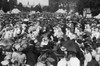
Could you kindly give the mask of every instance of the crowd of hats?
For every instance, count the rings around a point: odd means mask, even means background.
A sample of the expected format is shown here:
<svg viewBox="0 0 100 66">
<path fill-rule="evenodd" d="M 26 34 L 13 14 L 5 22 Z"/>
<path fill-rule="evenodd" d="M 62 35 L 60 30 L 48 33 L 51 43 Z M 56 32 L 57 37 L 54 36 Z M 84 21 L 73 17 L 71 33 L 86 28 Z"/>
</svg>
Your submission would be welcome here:
<svg viewBox="0 0 100 66">
<path fill-rule="evenodd" d="M 37 24 L 35 23 L 39 22 L 41 27 L 45 27 L 52 26 L 53 27 L 59 25 L 61 27 L 63 27 L 67 22 L 67 24 L 70 23 L 78 23 L 82 24 L 83 23 L 87 24 L 91 24 L 91 26 L 100 28 L 100 25 L 96 26 L 98 24 L 99 24 L 100 19 L 99 21 L 99 19 L 89 18 L 80 17 L 79 15 L 71 14 L 73 15 L 61 14 L 47 13 L 40 13 L 29 15 L 29 13 L 20 13 L 18 14 L 7 14 L 0 16 L 0 18 L 1 30 L 6 27 L 10 25 L 11 24 L 15 25 L 17 23 L 21 24 L 24 23 L 28 23 L 26 22 L 30 23 L 27 25 Z M 7 30 L 13 29 L 13 27 L 11 27 Z M 70 18 L 66 18 L 69 16 L 70 16 Z"/>
<path fill-rule="evenodd" d="M 74 33 L 73 29 L 75 28 L 68 25 L 72 23 L 76 24 L 80 24 L 82 27 L 82 24 L 88 24 L 95 28 L 99 28 L 100 30 L 100 20 L 98 19 L 92 18 L 88 18 L 82 17 L 78 15 L 73 14 L 69 15 L 65 14 L 61 14 L 47 13 L 38 13 L 30 15 L 28 14 L 30 13 L 20 13 L 18 14 L 9 14 L 1 15 L 0 18 L 0 36 L 2 35 L 4 28 L 9 27 L 5 30 L 9 30 L 7 31 L 14 29 L 17 23 L 20 28 L 21 26 L 19 25 L 24 24 L 25 24 L 29 27 L 32 27 L 33 25 L 35 26 L 39 24 L 42 28 L 45 27 L 52 29 L 51 28 L 51 27 L 55 27 L 60 26 L 58 27 L 63 28 L 67 23 L 67 26 L 66 27 L 70 29 Z M 7 45 L 5 49 L 7 50 L 8 48 L 10 51 L 10 47 L 12 50 L 12 47 L 14 47 L 18 50 L 20 48 L 19 52 L 20 51 L 21 51 L 25 48 L 27 47 L 28 43 L 31 45 L 30 43 L 31 43 L 29 38 L 27 38 L 28 30 L 22 35 L 18 35 L 18 37 L 14 38 L 14 37 L 7 40 L 5 40 L 5 39 L 1 37 L 0 42 L 0 44 L 1 48 L 3 44 L 3 46 Z M 77 38 L 77 42 L 81 44 L 83 41 L 86 45 L 84 46 L 87 46 L 88 44 L 88 46 L 92 44 L 88 42 L 90 41 L 91 42 L 91 40 L 92 39 L 89 39 L 90 35 L 92 34 L 88 32 L 84 32 L 83 30 L 84 37 L 83 35 L 82 38 L 87 37 L 84 39 L 88 40 L 89 41 L 85 41 L 83 39 Z M 75 43 L 69 41 L 68 43 L 67 41 L 68 45 L 66 45 L 65 45 L 66 43 L 66 41 L 64 45 L 66 46 L 65 47 L 67 46 L 68 51 L 78 52 L 76 51 L 78 50 L 74 48 L 76 47 L 73 48 L 74 45 L 70 45 Z M 42 40 L 38 40 L 45 35 L 47 36 L 49 33 L 50 32 L 44 33 L 44 35 L 40 36 L 39 34 L 39 39 L 37 35 L 37 40 L 40 41 Z M 65 38 L 66 38 L 66 36 L 62 37 Z M 39 43 L 36 40 L 37 44 Z M 9 46 L 11 45 L 13 44 L 13 46 Z M 50 59 L 52 58 L 48 58 L 48 60 Z M 38 50 L 41 51 L 41 50 L 42 49 Z M 36 28 L 32 29 L 33 30 Z M 99 40 L 98 38 L 98 40 L 97 43 Z M 46 49 L 45 52 L 47 49 L 46 47 Z M 90 50 L 89 48 L 88 50 Z M 18 40 L 15 40 L 16 39 Z M 35 40 L 34 41 L 35 43 Z M 55 41 L 56 43 L 56 40 Z M 74 49 L 71 49 L 72 48 Z"/>
</svg>

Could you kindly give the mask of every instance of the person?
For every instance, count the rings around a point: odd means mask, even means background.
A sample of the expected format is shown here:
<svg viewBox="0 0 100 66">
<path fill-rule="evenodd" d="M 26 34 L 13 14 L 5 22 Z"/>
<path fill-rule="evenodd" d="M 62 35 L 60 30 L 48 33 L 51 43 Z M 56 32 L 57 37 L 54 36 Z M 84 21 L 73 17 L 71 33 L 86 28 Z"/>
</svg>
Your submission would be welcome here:
<svg viewBox="0 0 100 66">
<path fill-rule="evenodd" d="M 90 48 L 88 46 L 85 50 L 85 54 L 84 57 L 85 55 L 84 66 L 88 66 L 87 65 L 91 60 L 92 62 L 92 56 L 90 50 Z"/>
<path fill-rule="evenodd" d="M 29 66 L 34 66 L 37 62 L 38 55 L 38 51 L 36 49 L 32 44 L 30 47 L 29 45 L 26 49 L 25 48 L 22 52 L 26 54 L 26 58 L 27 58 L 26 64 L 31 65 Z"/>
<path fill-rule="evenodd" d="M 61 61 L 58 61 L 57 66 L 68 66 L 68 61 L 66 60 L 67 52 L 65 47 L 61 47 L 61 51 L 63 51 L 65 55 L 64 57 L 59 60 Z"/>
<path fill-rule="evenodd" d="M 14 51 L 13 51 L 12 55 L 11 60 L 12 65 L 17 65 L 19 64 L 15 62 L 18 62 L 18 52 Z"/>
<path fill-rule="evenodd" d="M 68 66 L 80 66 L 80 60 L 76 57 L 76 53 L 74 52 L 69 51 L 67 56 Z"/>
<path fill-rule="evenodd" d="M 88 62 L 87 66 L 99 66 L 99 64 L 94 57 L 93 57 L 91 61 L 89 62 Z"/>
<path fill-rule="evenodd" d="M 100 66 L 100 47 L 97 47 L 96 49 L 96 53 L 95 58 L 96 60 L 99 64 Z"/>
<path fill-rule="evenodd" d="M 2 52 L 3 50 L 1 47 L 0 49 L 0 62 L 1 62 L 4 60 L 5 54 L 4 56 Z M 0 63 L 0 66 L 2 66 L 2 64 Z"/>
<path fill-rule="evenodd" d="M 66 58 L 62 58 L 58 63 L 57 66 L 67 66 L 67 65 L 68 61 L 67 63 Z"/>
<path fill-rule="evenodd" d="M 25 66 L 26 62 L 26 55 L 22 52 L 22 48 L 20 48 L 18 52 L 18 65 L 21 66 Z"/>
</svg>

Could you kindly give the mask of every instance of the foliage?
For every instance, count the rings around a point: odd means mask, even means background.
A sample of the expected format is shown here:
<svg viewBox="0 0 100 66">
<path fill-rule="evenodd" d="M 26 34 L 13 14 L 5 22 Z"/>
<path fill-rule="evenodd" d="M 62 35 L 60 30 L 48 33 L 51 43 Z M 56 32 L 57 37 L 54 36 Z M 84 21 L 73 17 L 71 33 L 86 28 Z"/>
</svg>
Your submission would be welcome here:
<svg viewBox="0 0 100 66">
<path fill-rule="evenodd" d="M 15 6 L 16 8 L 17 2 L 17 0 L 9 0 L 9 2 L 10 10 L 12 10 Z"/>
<path fill-rule="evenodd" d="M 4 12 L 6 12 L 10 10 L 9 2 L 7 0 L 3 0 L 3 4 L 2 8 Z"/>
<path fill-rule="evenodd" d="M 40 4 L 39 4 L 35 6 L 34 9 L 36 11 L 42 12 L 42 8 Z"/>
<path fill-rule="evenodd" d="M 98 12 L 99 10 L 100 4 L 100 0 L 79 0 L 79 2 L 77 4 L 77 10 L 81 15 L 82 13 L 84 8 L 90 8 L 92 10 L 92 14 L 95 15 L 100 12 Z M 96 8 L 96 9 L 95 10 L 95 8 Z"/>
<path fill-rule="evenodd" d="M 50 7 L 49 6 L 45 6 L 41 9 L 44 11 L 49 12 L 50 11 Z"/>
<path fill-rule="evenodd" d="M 2 7 L 2 1 L 4 0 L 0 0 L 0 10 Z"/>
</svg>

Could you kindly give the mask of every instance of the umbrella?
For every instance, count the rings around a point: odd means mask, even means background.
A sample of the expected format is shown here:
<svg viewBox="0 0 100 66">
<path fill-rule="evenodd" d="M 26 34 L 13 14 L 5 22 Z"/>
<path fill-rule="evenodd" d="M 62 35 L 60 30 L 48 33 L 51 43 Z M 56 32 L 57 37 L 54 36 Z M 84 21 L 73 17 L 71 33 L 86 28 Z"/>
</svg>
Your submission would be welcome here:
<svg viewBox="0 0 100 66">
<path fill-rule="evenodd" d="M 77 53 L 76 43 L 72 40 L 68 40 L 70 41 L 66 41 L 62 42 L 62 46 L 66 48 L 68 52 L 69 51 Z"/>
<path fill-rule="evenodd" d="M 1 40 L 0 43 L 0 47 L 2 47 L 2 48 L 7 50 L 8 48 L 8 51 L 11 47 L 13 43 L 13 41 L 9 40 Z"/>
</svg>

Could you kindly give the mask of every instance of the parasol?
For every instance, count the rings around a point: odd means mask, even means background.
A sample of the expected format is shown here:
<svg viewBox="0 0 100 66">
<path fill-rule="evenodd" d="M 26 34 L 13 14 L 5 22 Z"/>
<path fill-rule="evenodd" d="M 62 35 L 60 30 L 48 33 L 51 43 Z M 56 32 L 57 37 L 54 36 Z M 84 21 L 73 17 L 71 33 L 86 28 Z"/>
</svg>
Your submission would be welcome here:
<svg viewBox="0 0 100 66">
<path fill-rule="evenodd" d="M 66 48 L 68 52 L 69 51 L 77 53 L 76 43 L 72 40 L 70 40 L 62 42 L 62 46 Z"/>
</svg>

